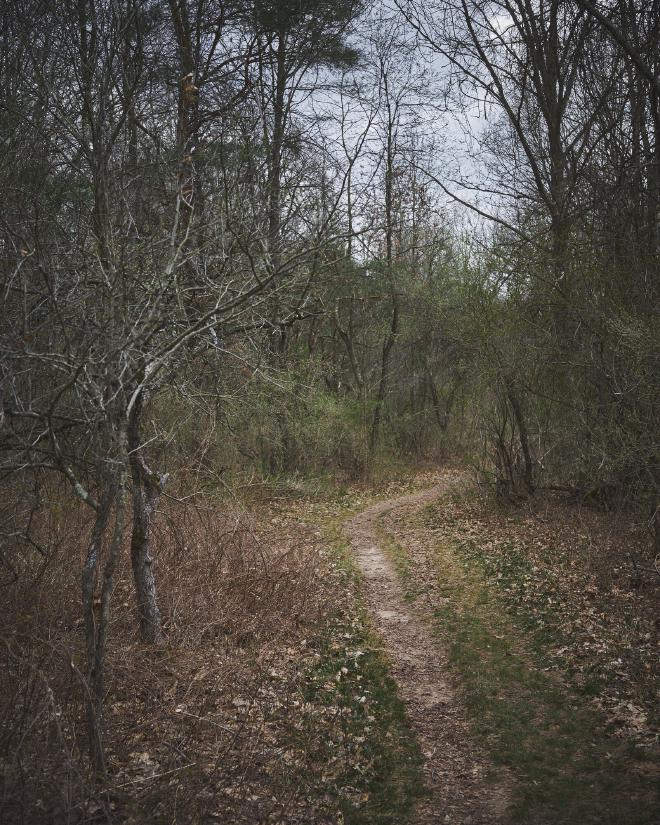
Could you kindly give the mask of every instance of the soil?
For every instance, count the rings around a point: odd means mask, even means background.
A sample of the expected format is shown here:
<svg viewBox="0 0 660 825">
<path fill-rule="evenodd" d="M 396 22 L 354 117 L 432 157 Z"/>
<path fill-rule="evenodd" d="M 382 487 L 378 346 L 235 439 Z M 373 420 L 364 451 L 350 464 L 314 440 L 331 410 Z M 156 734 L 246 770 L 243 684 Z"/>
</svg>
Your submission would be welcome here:
<svg viewBox="0 0 660 825">
<path fill-rule="evenodd" d="M 413 819 L 414 825 L 495 825 L 507 822 L 506 810 L 509 804 L 511 781 L 500 774 L 495 779 L 493 766 L 484 751 L 471 739 L 465 713 L 450 682 L 446 652 L 428 626 L 429 604 L 406 602 L 395 568 L 379 544 L 379 525 L 406 517 L 446 492 L 452 481 L 448 479 L 429 490 L 379 502 L 346 522 L 345 529 L 363 577 L 363 598 L 391 664 L 391 670 L 424 754 L 424 773 L 428 794 L 418 803 Z"/>
</svg>

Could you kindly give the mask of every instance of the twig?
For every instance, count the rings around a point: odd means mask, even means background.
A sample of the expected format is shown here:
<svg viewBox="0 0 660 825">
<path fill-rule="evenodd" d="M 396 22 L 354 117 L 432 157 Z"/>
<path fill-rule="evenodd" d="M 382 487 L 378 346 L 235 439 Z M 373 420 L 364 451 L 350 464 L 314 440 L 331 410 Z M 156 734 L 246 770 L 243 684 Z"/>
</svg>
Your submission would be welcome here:
<svg viewBox="0 0 660 825">
<path fill-rule="evenodd" d="M 106 792 L 119 788 L 125 787 L 137 783 L 156 779 L 196 766 L 196 761 L 183 766 L 169 770 L 162 773 L 149 776 L 140 777 L 118 785 L 114 785 L 106 789 Z"/>
</svg>

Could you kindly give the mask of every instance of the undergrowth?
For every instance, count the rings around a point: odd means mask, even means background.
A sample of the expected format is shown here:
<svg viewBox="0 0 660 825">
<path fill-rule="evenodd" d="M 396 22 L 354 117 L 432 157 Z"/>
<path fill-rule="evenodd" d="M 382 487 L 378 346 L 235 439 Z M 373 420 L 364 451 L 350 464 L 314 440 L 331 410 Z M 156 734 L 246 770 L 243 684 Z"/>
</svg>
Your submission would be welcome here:
<svg viewBox="0 0 660 825">
<path fill-rule="evenodd" d="M 27 557 L 16 581 L 3 592 L 1 645 L 7 666 L 0 669 L 0 821 L 19 825 L 49 825 L 53 822 L 119 825 L 170 825 L 174 821 L 196 823 L 345 823 L 383 825 L 405 822 L 420 786 L 419 754 L 383 657 L 371 637 L 357 597 L 358 583 L 339 533 L 338 520 L 367 503 L 372 493 L 366 488 L 306 485 L 296 478 L 276 489 L 259 489 L 244 497 L 243 508 L 209 492 L 193 507 L 164 500 L 153 528 L 159 595 L 167 641 L 160 649 L 142 646 L 136 633 L 128 547 L 124 551 L 118 572 L 108 653 L 104 726 L 108 776 L 97 784 L 88 777 L 84 723 L 84 650 L 79 613 L 78 574 L 87 528 L 81 508 L 62 511 L 59 522 L 42 526 L 56 551 L 46 559 Z M 412 482 L 396 482 L 397 493 Z"/>
</svg>

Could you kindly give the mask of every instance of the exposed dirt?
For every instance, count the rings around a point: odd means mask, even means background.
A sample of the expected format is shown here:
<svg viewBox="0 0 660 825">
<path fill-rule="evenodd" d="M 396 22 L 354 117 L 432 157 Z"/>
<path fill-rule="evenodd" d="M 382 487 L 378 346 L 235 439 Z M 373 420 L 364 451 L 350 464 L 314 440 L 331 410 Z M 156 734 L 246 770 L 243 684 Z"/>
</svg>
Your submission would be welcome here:
<svg viewBox="0 0 660 825">
<path fill-rule="evenodd" d="M 397 683 L 425 757 L 424 772 L 429 795 L 417 807 L 414 820 L 417 825 L 444 823 L 454 825 L 494 825 L 507 821 L 506 811 L 509 799 L 508 781 L 493 781 L 493 767 L 484 751 L 471 739 L 465 714 L 449 681 L 446 653 L 425 622 L 422 606 L 406 602 L 396 571 L 379 544 L 378 522 L 384 517 L 399 518 L 410 514 L 447 491 L 453 480 L 447 479 L 429 490 L 377 503 L 348 521 L 344 526 L 364 578 L 363 596 L 391 663 L 392 674 Z"/>
</svg>

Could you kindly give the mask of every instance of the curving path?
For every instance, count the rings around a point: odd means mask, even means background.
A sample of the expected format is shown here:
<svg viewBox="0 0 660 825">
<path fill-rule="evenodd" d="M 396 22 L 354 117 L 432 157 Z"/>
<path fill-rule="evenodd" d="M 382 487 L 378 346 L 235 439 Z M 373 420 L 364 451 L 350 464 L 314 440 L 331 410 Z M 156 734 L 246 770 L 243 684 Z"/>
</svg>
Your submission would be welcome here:
<svg viewBox="0 0 660 825">
<path fill-rule="evenodd" d="M 449 679 L 446 653 L 430 630 L 423 608 L 405 601 L 396 570 L 379 545 L 379 527 L 387 529 L 387 519 L 399 520 L 432 501 L 448 490 L 451 482 L 447 481 L 428 490 L 377 503 L 346 522 L 344 530 L 353 548 L 358 565 L 363 575 L 363 597 L 391 664 L 391 670 L 425 757 L 424 772 L 429 796 L 417 805 L 414 820 L 417 825 L 495 825 L 506 822 L 507 789 L 485 781 L 491 766 L 487 756 L 470 738 L 464 711 L 457 699 Z"/>
</svg>

